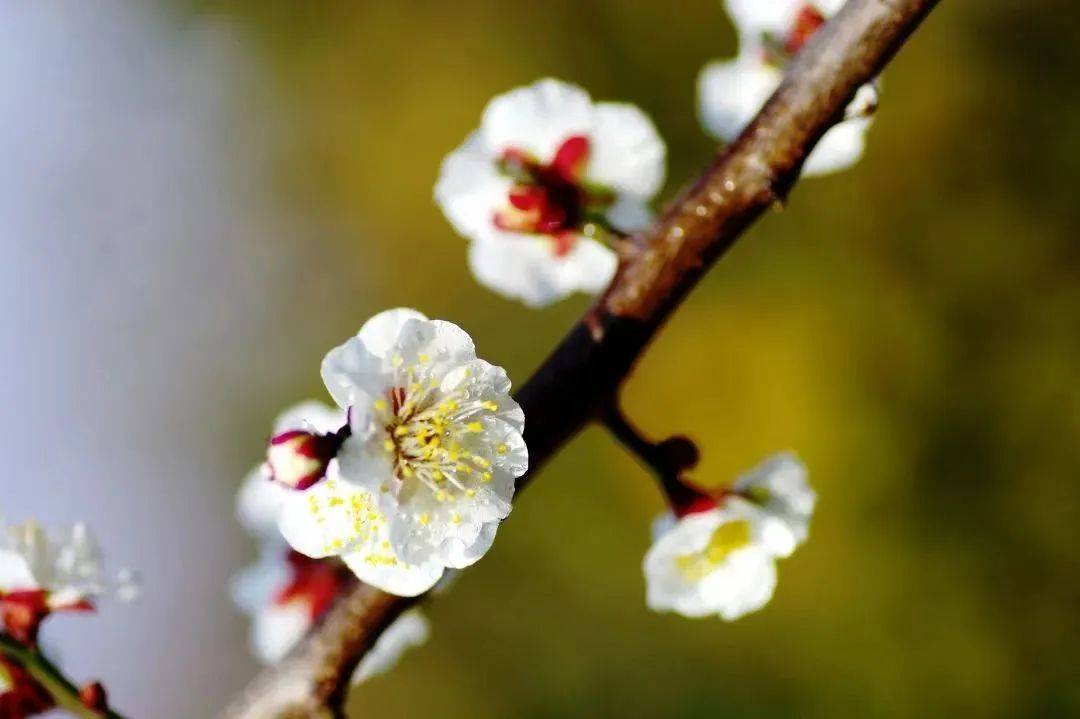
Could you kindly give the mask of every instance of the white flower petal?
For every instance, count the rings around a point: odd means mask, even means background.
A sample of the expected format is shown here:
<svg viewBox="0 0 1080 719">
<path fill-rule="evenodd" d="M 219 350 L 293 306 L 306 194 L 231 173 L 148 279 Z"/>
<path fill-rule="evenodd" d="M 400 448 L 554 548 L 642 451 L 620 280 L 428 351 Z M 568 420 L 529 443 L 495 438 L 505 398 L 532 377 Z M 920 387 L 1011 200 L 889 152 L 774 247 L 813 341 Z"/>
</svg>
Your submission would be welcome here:
<svg viewBox="0 0 1080 719">
<path fill-rule="evenodd" d="M 306 490 L 292 492 L 283 503 L 279 524 L 281 534 L 293 549 L 309 557 L 320 558 L 357 550 L 367 544 L 385 524 L 385 519 L 377 513 L 375 502 L 367 489 L 343 479 L 336 472 Z M 352 509 L 359 505 L 363 510 L 358 520 Z M 375 516 L 369 516 L 369 509 Z"/>
<path fill-rule="evenodd" d="M 341 409 L 316 400 L 308 400 L 295 405 L 281 413 L 275 421 L 272 433 L 277 434 L 290 430 L 302 430 L 325 434 L 333 432 L 341 428 L 346 421 L 345 412 Z"/>
<path fill-rule="evenodd" d="M 472 133 L 463 145 L 444 158 L 434 193 L 435 199 L 459 235 L 475 240 L 487 237 L 495 231 L 494 216 L 499 209 L 505 206 L 513 181 L 498 172 L 494 158 L 488 153 L 478 133 Z"/>
<path fill-rule="evenodd" d="M 250 533 L 261 536 L 277 535 L 277 522 L 284 500 L 294 491 L 277 482 L 273 481 L 261 467 L 257 467 L 248 474 L 238 493 L 237 500 L 237 515 L 242 526 Z"/>
<path fill-rule="evenodd" d="M 508 92 L 493 99 L 484 110 L 481 126 L 481 135 L 488 154 L 494 158 L 511 148 L 527 152 L 543 163 L 551 162 L 559 146 L 567 139 L 573 136 L 587 135 L 593 119 L 593 106 L 588 93 L 580 87 L 549 78 Z"/>
<path fill-rule="evenodd" d="M 712 611 L 725 621 L 732 621 L 764 607 L 773 596 L 777 579 L 775 563 L 772 557 L 760 552 L 741 552 L 733 555 L 726 566 L 708 577 L 703 583 L 701 594 Z"/>
<path fill-rule="evenodd" d="M 652 223 L 654 215 L 647 203 L 635 197 L 623 195 L 617 198 L 615 202 L 606 212 L 606 220 L 615 228 L 626 233 L 632 233 L 646 228 Z"/>
<path fill-rule="evenodd" d="M 524 414 L 519 405 L 510 394 L 512 385 L 507 373 L 503 368 L 478 359 L 457 366 L 445 375 L 441 384 L 441 389 L 444 393 L 463 392 L 468 399 L 472 400 L 492 402 L 496 408 L 492 415 L 509 425 L 520 434 L 524 428 Z"/>
<path fill-rule="evenodd" d="M 762 607 L 772 595 L 775 587 L 775 556 L 764 534 L 775 526 L 768 523 L 768 516 L 751 503 L 730 497 L 715 509 L 686 516 L 656 539 L 642 562 L 647 584 L 647 605 L 655 611 L 673 611 L 688 617 L 700 617 L 715 614 L 726 620 L 731 620 Z M 746 544 L 732 547 L 716 558 L 710 555 L 710 543 L 725 524 L 746 522 Z M 688 560 L 694 563 L 683 567 Z"/>
<path fill-rule="evenodd" d="M 476 538 L 469 546 L 457 539 L 452 539 L 445 541 L 441 548 L 443 554 L 449 567 L 458 569 L 470 566 L 480 559 L 490 548 L 494 541 L 499 524 L 498 520 L 482 525 Z"/>
<path fill-rule="evenodd" d="M 770 458 L 737 480 L 732 486 L 735 491 L 747 494 L 756 501 L 760 500 L 763 509 L 784 526 L 790 538 L 783 538 L 781 530 L 775 530 L 770 536 L 775 538 L 776 553 L 780 556 L 786 556 L 807 539 L 809 521 L 814 511 L 817 495 L 808 483 L 806 467 L 792 453 L 782 453 Z"/>
<path fill-rule="evenodd" d="M 655 517 L 650 526 L 650 535 L 653 542 L 657 541 L 664 535 L 675 527 L 678 521 L 677 517 L 669 510 Z"/>
<path fill-rule="evenodd" d="M 396 344 L 403 328 L 410 320 L 427 321 L 427 317 L 415 309 L 405 308 L 397 308 L 378 313 L 363 324 L 356 336 L 363 341 L 367 350 L 372 354 L 381 358 L 387 358 Z"/>
<path fill-rule="evenodd" d="M 31 568 L 23 555 L 17 552 L 0 549 L 0 592 L 19 590 L 31 590 L 40 588 Z"/>
<path fill-rule="evenodd" d="M 375 676 L 385 673 L 394 667 L 408 649 L 421 646 L 426 642 L 430 634 L 430 624 L 421 609 L 411 609 L 400 615 L 379 637 L 358 665 L 351 679 L 352 685 L 360 684 Z"/>
<path fill-rule="evenodd" d="M 441 320 L 410 320 L 402 326 L 400 335 L 394 349 L 395 354 L 407 365 L 416 365 L 417 371 L 432 376 L 437 376 L 456 366 L 472 361 L 476 358 L 475 347 L 470 336 L 456 324 Z"/>
<path fill-rule="evenodd" d="M 871 122 L 870 118 L 849 119 L 839 123 L 826 132 L 807 158 L 804 164 L 803 173 L 807 177 L 824 175 L 850 168 L 861 158 L 865 147 L 865 136 Z"/>
<path fill-rule="evenodd" d="M 766 64 L 754 56 L 743 54 L 733 60 L 708 63 L 698 77 L 698 95 L 700 119 L 707 132 L 715 138 L 725 141 L 732 141 L 753 118 L 780 84 L 782 75 L 780 71 Z"/>
<path fill-rule="evenodd" d="M 758 43 L 761 39 L 761 34 L 767 32 L 784 38 L 791 29 L 800 10 L 806 4 L 806 0 L 724 0 L 727 10 L 740 36 L 742 43 Z"/>
<path fill-rule="evenodd" d="M 374 396 L 382 390 L 383 369 L 384 363 L 383 359 L 371 353 L 362 339 L 358 337 L 352 337 L 344 343 L 328 352 L 321 365 L 321 376 L 330 394 L 340 407 L 348 408 Z"/>
<path fill-rule="evenodd" d="M 342 559 L 345 563 L 361 581 L 387 592 L 401 596 L 416 596 L 428 590 L 438 582 L 444 572 L 444 566 L 433 559 L 416 564 L 410 564 L 397 558 L 391 549 L 369 549 L 362 552 L 353 552 L 342 555 Z"/>
<path fill-rule="evenodd" d="M 617 265 L 616 254 L 596 241 L 581 237 L 569 253 L 562 257 L 554 256 L 549 238 L 500 232 L 494 239 L 471 243 L 469 254 L 469 264 L 474 274 L 481 283 L 507 297 L 519 299 L 531 307 L 542 307 L 578 291 L 594 294 L 605 288 L 613 276 Z"/>
<path fill-rule="evenodd" d="M 259 558 L 257 562 L 242 569 L 233 576 L 230 582 L 230 596 L 239 609 L 249 614 L 253 614 L 272 602 L 273 597 L 278 590 L 289 582 L 292 573 L 285 559 L 288 549 L 281 541 L 265 544 L 260 550 Z"/>
<path fill-rule="evenodd" d="M 636 106 L 622 103 L 599 103 L 595 107 L 590 135 L 591 144 L 584 176 L 589 182 L 645 200 L 654 196 L 663 184 L 665 172 L 666 147 L 654 125 L 647 115 Z"/>
<path fill-rule="evenodd" d="M 282 605 L 272 605 L 255 614 L 250 639 L 252 652 L 259 661 L 267 665 L 276 663 L 282 659 L 300 642 L 310 629 L 313 623 L 308 606 L 302 602 L 292 602 Z"/>
</svg>

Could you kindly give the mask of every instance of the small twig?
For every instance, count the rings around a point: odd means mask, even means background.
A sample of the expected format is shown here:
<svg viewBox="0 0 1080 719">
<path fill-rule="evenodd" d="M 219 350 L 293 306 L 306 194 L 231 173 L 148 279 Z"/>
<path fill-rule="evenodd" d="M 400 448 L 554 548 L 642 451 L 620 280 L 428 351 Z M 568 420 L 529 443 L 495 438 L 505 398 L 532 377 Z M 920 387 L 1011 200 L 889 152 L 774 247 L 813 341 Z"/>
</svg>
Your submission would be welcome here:
<svg viewBox="0 0 1080 719">
<path fill-rule="evenodd" d="M 90 708 L 83 703 L 80 697 L 80 691 L 76 685 L 65 677 L 63 673 L 37 650 L 29 648 L 3 633 L 0 633 L 0 653 L 17 663 L 48 691 L 59 708 L 66 710 L 77 716 L 87 719 L 124 719 L 121 715 L 109 709 L 101 711 Z"/>
<path fill-rule="evenodd" d="M 673 436 L 659 442 L 650 441 L 628 420 L 617 401 L 614 400 L 605 407 L 600 416 L 600 421 L 622 445 L 637 457 L 646 467 L 652 471 L 660 483 L 667 499 L 677 506 L 686 505 L 702 495 L 682 477 L 685 472 L 698 464 L 699 452 L 695 442 L 684 436 Z"/>
</svg>

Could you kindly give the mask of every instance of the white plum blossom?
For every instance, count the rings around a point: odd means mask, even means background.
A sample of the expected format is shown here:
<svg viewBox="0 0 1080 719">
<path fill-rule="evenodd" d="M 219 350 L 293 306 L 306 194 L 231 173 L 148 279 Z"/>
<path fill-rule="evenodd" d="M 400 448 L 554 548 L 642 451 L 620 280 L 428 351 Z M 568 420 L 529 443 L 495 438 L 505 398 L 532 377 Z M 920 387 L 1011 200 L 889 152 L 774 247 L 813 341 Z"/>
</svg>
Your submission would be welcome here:
<svg viewBox="0 0 1080 719">
<path fill-rule="evenodd" d="M 40 620 L 53 611 L 92 611 L 94 600 L 103 595 L 112 595 L 123 601 L 133 599 L 137 591 L 137 580 L 130 571 L 122 571 L 113 579 L 105 577 L 101 553 L 96 539 L 85 524 L 79 523 L 49 532 L 36 522 L 30 521 L 19 524 L 0 526 L 0 616 L 7 631 L 21 640 L 33 643 Z"/>
<path fill-rule="evenodd" d="M 409 649 L 423 645 L 430 635 L 430 624 L 422 610 L 415 608 L 403 613 L 387 628 L 382 633 L 360 662 L 351 678 L 351 683 L 357 685 L 367 681 L 372 677 L 386 673 L 395 666 Z"/>
<path fill-rule="evenodd" d="M 757 113 L 780 84 L 786 63 L 833 13 L 843 4 L 842 0 L 728 0 L 726 5 L 738 31 L 740 42 L 739 54 L 733 59 L 711 62 L 704 67 L 698 78 L 699 113 L 703 125 L 710 134 L 723 141 L 732 141 Z M 877 91 L 873 83 L 861 87 L 848 108 L 844 119 L 825 133 L 803 164 L 803 175 L 818 176 L 846 169 L 859 161 L 865 147 L 865 135 L 871 124 L 870 115 L 877 105 Z"/>
<path fill-rule="evenodd" d="M 629 104 L 605 102 L 594 103 L 585 89 L 549 78 L 493 98 L 483 112 L 481 126 L 444 160 L 434 194 L 437 202 L 457 232 L 470 240 L 469 263 L 477 279 L 490 289 L 533 306 L 543 306 L 577 291 L 596 294 L 610 282 L 617 264 L 616 254 L 606 243 L 615 234 L 637 231 L 652 219 L 648 203 L 664 182 L 666 149 L 652 122 L 641 110 Z"/>
<path fill-rule="evenodd" d="M 509 515 L 516 479 L 526 471 L 529 457 L 522 437 L 525 416 L 509 394 L 510 383 L 504 370 L 477 358 L 471 338 L 453 323 L 429 319 L 415 310 L 399 309 L 380 313 L 366 323 L 355 337 L 327 353 L 321 373 L 332 398 L 348 413 L 349 423 L 336 457 L 328 463 L 326 477 L 304 490 L 290 492 L 283 505 L 278 527 L 294 550 L 311 557 L 339 556 L 363 581 L 400 595 L 416 595 L 430 588 L 448 567 L 460 568 L 476 562 L 491 546 L 500 520 Z"/>
<path fill-rule="evenodd" d="M 300 641 L 331 607 L 335 599 L 354 581 L 350 572 L 337 560 L 312 559 L 293 551 L 279 540 L 263 543 L 258 561 L 233 577 L 231 589 L 233 602 L 253 619 L 249 639 L 252 654 L 263 664 L 273 664 L 280 660 Z"/>
<path fill-rule="evenodd" d="M 666 515 L 654 523 L 654 542 L 644 558 L 643 567 L 647 585 L 647 605 L 655 611 L 670 611 L 693 618 L 715 614 L 729 622 L 763 607 L 772 597 L 776 583 L 776 559 L 789 556 L 805 539 L 816 496 L 807 483 L 805 467 L 791 455 L 778 455 L 738 480 L 731 488 L 710 501 L 698 501 L 680 516 Z"/>
<path fill-rule="evenodd" d="M 311 559 L 294 551 L 285 543 L 278 530 L 278 522 L 285 500 L 295 490 L 271 479 L 266 467 L 259 467 L 248 474 L 237 495 L 237 514 L 241 523 L 260 543 L 258 561 L 234 575 L 231 585 L 231 595 L 236 605 L 252 619 L 249 641 L 253 655 L 263 664 L 273 664 L 283 658 L 310 630 L 352 580 L 352 575 L 337 559 L 325 560 Z M 274 426 L 275 434 L 296 429 L 304 429 L 314 432 L 334 432 L 345 422 L 345 412 L 317 402 L 306 402 L 288 410 L 279 417 Z"/>
</svg>

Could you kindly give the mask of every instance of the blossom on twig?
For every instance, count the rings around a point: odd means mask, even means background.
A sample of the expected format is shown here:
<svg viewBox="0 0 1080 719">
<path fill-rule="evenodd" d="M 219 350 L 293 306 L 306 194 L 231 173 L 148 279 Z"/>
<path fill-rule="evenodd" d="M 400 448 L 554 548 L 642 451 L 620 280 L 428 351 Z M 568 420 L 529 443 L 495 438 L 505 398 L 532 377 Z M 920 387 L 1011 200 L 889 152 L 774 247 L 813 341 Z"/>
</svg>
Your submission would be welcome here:
<svg viewBox="0 0 1080 719">
<path fill-rule="evenodd" d="M 21 642 L 33 646 L 41 621 L 55 611 L 92 611 L 94 599 L 109 593 L 122 601 L 132 600 L 137 592 L 136 579 L 130 571 L 121 571 L 113 581 L 104 577 L 101 554 L 96 539 L 84 523 L 80 523 L 48 533 L 36 522 L 31 521 L 20 524 L 0 526 L 0 613 L 5 631 Z"/>
<path fill-rule="evenodd" d="M 652 219 L 648 204 L 663 183 L 666 151 L 662 140 L 648 117 L 632 104 L 593 102 L 586 90 L 549 78 L 493 98 L 484 111 L 480 128 L 443 161 L 434 197 L 458 233 L 471 240 L 468 263 L 478 280 L 490 289 L 533 306 L 543 306 L 577 291 L 596 293 L 609 283 L 618 261 L 609 244 L 617 236 L 643 228 Z"/>
<path fill-rule="evenodd" d="M 816 496 L 807 483 L 805 467 L 793 456 L 785 454 L 772 458 L 715 496 L 702 495 L 692 502 L 672 508 L 672 512 L 659 518 L 654 527 L 654 542 L 644 558 L 643 567 L 647 585 L 647 605 L 655 611 L 672 611 L 687 617 L 701 617 L 713 614 L 730 621 L 762 608 L 772 597 L 776 583 L 775 559 L 788 557 L 805 539 Z"/>
<path fill-rule="evenodd" d="M 780 85 L 787 62 L 842 4 L 844 0 L 727 0 L 726 6 L 737 28 L 740 46 L 735 59 L 711 62 L 704 67 L 698 78 L 699 111 L 702 123 L 708 132 L 720 140 L 731 141 L 738 135 Z M 877 104 L 877 89 L 872 83 L 861 88 L 849 107 L 844 119 L 826 132 L 804 162 L 803 173 L 808 176 L 822 175 L 846 169 L 856 163 L 863 153 L 871 115 Z"/>
<path fill-rule="evenodd" d="M 399 309 L 381 313 L 365 323 L 357 335 L 326 355 L 321 371 L 328 391 L 348 417 L 348 424 L 336 431 L 337 453 L 326 461 L 324 476 L 309 483 L 284 482 L 290 491 L 281 494 L 278 527 L 291 547 L 311 558 L 339 556 L 361 580 L 395 594 L 413 596 L 430 588 L 448 567 L 465 567 L 477 561 L 492 544 L 499 521 L 509 514 L 515 481 L 528 467 L 528 455 L 522 436 L 525 416 L 509 394 L 510 383 L 504 370 L 477 358 L 471 338 L 453 323 L 428 319 L 415 310 Z M 314 428 L 305 431 L 316 437 L 326 435 Z"/>
</svg>

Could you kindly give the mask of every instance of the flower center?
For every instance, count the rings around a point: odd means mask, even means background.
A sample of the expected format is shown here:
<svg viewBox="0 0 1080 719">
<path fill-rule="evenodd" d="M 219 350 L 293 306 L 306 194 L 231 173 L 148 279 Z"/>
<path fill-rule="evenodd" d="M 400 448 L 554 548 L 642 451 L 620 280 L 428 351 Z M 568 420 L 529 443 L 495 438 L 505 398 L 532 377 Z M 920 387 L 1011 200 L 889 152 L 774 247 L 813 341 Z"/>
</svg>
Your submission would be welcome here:
<svg viewBox="0 0 1080 719">
<path fill-rule="evenodd" d="M 744 519 L 721 524 L 713 533 L 705 547 L 699 551 L 677 556 L 675 560 L 678 569 L 689 581 L 699 581 L 715 570 L 736 550 L 750 544 L 750 523 Z"/>
<path fill-rule="evenodd" d="M 416 380 L 416 376 L 424 374 L 422 366 L 413 366 L 406 369 L 407 380 L 389 391 L 386 398 L 375 401 L 376 418 L 384 428 L 383 449 L 391 455 L 394 475 L 405 491 L 429 491 L 437 502 L 457 502 L 461 497 L 472 498 L 481 484 L 492 481 L 492 467 L 495 456 L 507 452 L 506 444 L 495 445 L 484 440 L 484 419 L 499 410 L 494 401 L 471 398 L 466 388 L 447 393 L 440 390 L 440 382 L 434 379 Z M 420 365 L 427 359 L 421 355 Z M 464 369 L 467 380 L 470 370 Z"/>
<path fill-rule="evenodd" d="M 614 200 L 613 193 L 604 189 L 586 187 L 581 179 L 590 148 L 589 139 L 583 136 L 571 136 L 559 146 L 550 165 L 541 163 L 527 153 L 515 148 L 506 149 L 499 160 L 500 171 L 516 180 L 508 193 L 507 206 L 494 214 L 493 222 L 497 228 L 507 231 L 546 235 L 552 239 L 552 252 L 558 257 L 566 256 L 573 248 L 579 233 L 590 220 L 611 205 Z"/>
</svg>

